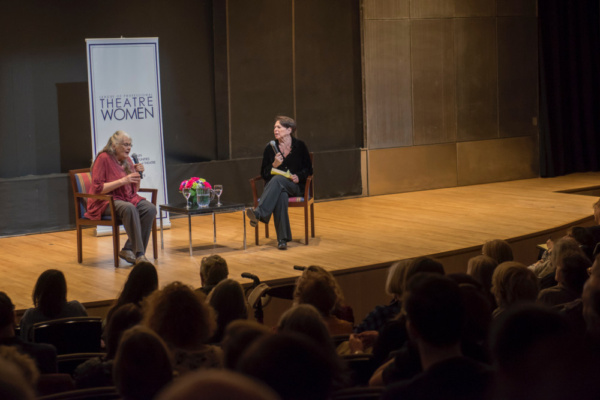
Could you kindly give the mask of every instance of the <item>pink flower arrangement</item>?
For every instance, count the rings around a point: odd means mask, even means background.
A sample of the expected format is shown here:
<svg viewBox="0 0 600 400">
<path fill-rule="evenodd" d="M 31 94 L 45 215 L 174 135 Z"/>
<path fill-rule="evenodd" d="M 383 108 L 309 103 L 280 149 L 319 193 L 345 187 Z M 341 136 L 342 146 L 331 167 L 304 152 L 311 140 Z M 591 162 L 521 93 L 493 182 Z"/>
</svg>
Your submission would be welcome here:
<svg viewBox="0 0 600 400">
<path fill-rule="evenodd" d="M 210 183 L 204 179 L 203 178 L 195 177 L 190 178 L 190 179 L 182 181 L 179 188 L 180 193 L 184 188 L 194 189 L 192 190 L 203 189 L 212 189 L 212 187 Z"/>
</svg>

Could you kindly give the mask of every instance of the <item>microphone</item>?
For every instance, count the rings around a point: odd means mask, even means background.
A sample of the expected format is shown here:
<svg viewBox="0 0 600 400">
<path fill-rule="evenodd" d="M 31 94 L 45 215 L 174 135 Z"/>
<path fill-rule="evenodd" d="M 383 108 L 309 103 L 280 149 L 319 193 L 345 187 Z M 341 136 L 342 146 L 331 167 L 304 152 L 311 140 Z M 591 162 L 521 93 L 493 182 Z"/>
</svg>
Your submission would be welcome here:
<svg viewBox="0 0 600 400">
<path fill-rule="evenodd" d="M 132 153 L 131 156 L 135 164 L 139 164 L 139 162 L 138 157 L 136 153 Z M 143 172 L 139 171 L 138 172 L 140 176 L 140 179 L 143 179 Z"/>
<path fill-rule="evenodd" d="M 281 153 L 280 152 L 277 146 L 276 147 L 276 142 L 273 140 L 272 140 L 269 142 L 275 154 Z"/>
<path fill-rule="evenodd" d="M 293 268 L 294 270 L 303 271 L 307 269 L 305 268 L 307 267 L 303 266 L 294 265 Z"/>
</svg>

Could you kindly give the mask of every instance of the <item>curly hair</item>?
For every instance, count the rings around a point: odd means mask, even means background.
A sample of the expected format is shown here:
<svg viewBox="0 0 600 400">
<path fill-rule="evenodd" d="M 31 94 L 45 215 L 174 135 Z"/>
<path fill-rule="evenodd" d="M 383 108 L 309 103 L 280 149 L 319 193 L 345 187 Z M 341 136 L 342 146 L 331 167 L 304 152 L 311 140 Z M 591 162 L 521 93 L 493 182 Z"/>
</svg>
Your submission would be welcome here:
<svg viewBox="0 0 600 400">
<path fill-rule="evenodd" d="M 144 324 L 156 332 L 169 346 L 184 349 L 195 349 L 204 344 L 211 336 L 216 328 L 216 320 L 214 310 L 207 304 L 205 295 L 180 282 L 176 281 L 153 293 L 147 299 L 144 321 Z"/>
</svg>

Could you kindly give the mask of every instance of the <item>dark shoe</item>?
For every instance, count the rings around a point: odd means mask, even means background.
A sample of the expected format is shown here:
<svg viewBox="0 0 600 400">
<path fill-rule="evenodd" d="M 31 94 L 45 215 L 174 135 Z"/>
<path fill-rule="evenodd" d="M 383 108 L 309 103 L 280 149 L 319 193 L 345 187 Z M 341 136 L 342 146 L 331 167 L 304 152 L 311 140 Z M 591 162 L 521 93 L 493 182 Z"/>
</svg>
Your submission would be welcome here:
<svg viewBox="0 0 600 400">
<path fill-rule="evenodd" d="M 136 259 L 135 254 L 131 251 L 133 250 L 126 249 L 122 249 L 119 253 L 119 257 L 129 263 L 134 264 L 136 263 Z"/>
<path fill-rule="evenodd" d="M 279 240 L 278 243 L 278 249 L 281 250 L 287 250 L 287 244 L 286 240 Z"/>
<path fill-rule="evenodd" d="M 147 262 L 150 263 L 150 261 L 144 256 L 146 255 L 141 255 L 137 257 L 135 261 L 136 264 L 143 262 Z"/>
<path fill-rule="evenodd" d="M 250 221 L 250 226 L 252 227 L 256 227 L 258 224 L 258 219 L 256 215 L 254 210 L 252 208 L 248 208 L 247 210 L 246 208 L 246 214 Z"/>
</svg>

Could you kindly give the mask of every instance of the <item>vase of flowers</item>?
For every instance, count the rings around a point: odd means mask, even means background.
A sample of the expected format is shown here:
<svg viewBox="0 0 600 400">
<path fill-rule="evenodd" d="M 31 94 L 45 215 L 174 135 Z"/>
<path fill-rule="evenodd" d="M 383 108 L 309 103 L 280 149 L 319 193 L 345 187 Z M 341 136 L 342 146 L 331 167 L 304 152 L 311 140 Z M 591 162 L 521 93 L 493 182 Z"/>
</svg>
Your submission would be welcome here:
<svg viewBox="0 0 600 400">
<path fill-rule="evenodd" d="M 202 178 L 197 177 L 193 177 L 186 180 L 182 181 L 178 190 L 182 193 L 184 193 L 184 189 L 190 189 L 190 196 L 189 201 L 193 204 L 191 205 L 199 204 L 198 200 L 201 196 L 202 205 L 198 205 L 201 207 L 207 207 L 210 201 L 210 195 L 212 191 L 212 187 L 209 182 Z M 209 194 L 208 196 L 203 195 L 206 193 Z M 208 198 L 208 202 L 206 202 L 205 198 Z M 198 195 L 199 193 L 203 196 Z"/>
</svg>

